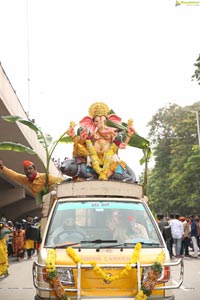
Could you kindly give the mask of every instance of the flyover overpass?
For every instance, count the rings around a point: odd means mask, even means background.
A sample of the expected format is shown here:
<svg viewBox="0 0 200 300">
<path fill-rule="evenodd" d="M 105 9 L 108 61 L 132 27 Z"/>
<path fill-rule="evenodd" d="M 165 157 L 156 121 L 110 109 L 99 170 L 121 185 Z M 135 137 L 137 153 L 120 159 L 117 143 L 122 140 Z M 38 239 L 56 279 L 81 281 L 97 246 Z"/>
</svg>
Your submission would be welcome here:
<svg viewBox="0 0 200 300">
<path fill-rule="evenodd" d="M 1 116 L 17 115 L 25 119 L 28 119 L 27 115 L 22 106 L 0 62 L 0 142 L 6 141 L 19 143 L 29 147 L 35 150 L 45 163 L 46 162 L 45 155 L 45 150 L 38 140 L 35 132 L 26 126 L 18 122 L 14 123 L 7 122 L 2 119 Z M 27 188 L 8 178 L 7 176 L 0 172 L 0 217 L 5 217 L 9 220 L 18 220 L 27 216 L 40 216 L 40 206 L 35 204 L 36 202 L 34 198 Z M 37 156 L 29 155 L 30 154 L 11 151 L 6 151 L 0 150 L 0 160 L 2 160 L 5 166 L 14 170 L 17 172 L 24 174 L 23 161 L 27 159 L 34 162 L 39 173 L 40 172 L 44 172 L 43 166 L 40 160 Z M 58 175 L 58 171 L 53 162 L 50 164 L 50 173 L 56 176 Z"/>
</svg>

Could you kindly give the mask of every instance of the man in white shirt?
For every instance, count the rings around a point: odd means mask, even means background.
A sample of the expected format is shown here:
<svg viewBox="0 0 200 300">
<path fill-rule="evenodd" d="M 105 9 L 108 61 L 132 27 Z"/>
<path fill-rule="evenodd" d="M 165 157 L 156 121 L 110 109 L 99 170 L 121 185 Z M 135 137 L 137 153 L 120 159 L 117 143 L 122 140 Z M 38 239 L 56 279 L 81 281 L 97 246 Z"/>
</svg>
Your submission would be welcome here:
<svg viewBox="0 0 200 300">
<path fill-rule="evenodd" d="M 183 224 L 182 223 L 179 219 L 180 215 L 179 214 L 175 214 L 175 219 L 172 219 L 170 223 L 172 236 L 173 238 L 175 249 L 176 258 L 177 257 L 181 257 L 181 250 L 182 240 L 184 236 Z"/>
</svg>

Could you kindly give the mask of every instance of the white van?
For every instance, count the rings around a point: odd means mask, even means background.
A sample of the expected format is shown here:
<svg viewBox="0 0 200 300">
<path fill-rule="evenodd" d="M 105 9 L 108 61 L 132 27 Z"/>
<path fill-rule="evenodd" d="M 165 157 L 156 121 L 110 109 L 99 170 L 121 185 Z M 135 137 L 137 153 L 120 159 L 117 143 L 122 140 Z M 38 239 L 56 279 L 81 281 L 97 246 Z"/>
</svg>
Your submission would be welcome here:
<svg viewBox="0 0 200 300">
<path fill-rule="evenodd" d="M 33 279 L 36 290 L 35 300 L 59 299 L 90 300 L 96 299 L 101 300 L 113 299 L 126 300 L 142 300 L 146 299 L 167 300 L 175 300 L 173 290 L 181 286 L 183 279 L 183 262 L 181 258 L 171 262 L 169 254 L 164 240 L 157 224 L 147 204 L 147 198 L 143 196 L 143 190 L 141 185 L 114 181 L 101 181 L 95 180 L 91 181 L 72 182 L 58 185 L 56 192 L 44 196 L 43 223 L 46 217 L 45 228 L 41 230 L 43 236 L 37 261 L 33 262 Z"/>
</svg>

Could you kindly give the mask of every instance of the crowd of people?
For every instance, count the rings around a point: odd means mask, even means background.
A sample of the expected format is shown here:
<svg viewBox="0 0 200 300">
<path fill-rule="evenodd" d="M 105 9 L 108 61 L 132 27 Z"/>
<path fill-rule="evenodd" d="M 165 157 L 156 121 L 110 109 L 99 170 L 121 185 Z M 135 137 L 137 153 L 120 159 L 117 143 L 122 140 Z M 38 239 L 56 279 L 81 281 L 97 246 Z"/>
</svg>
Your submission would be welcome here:
<svg viewBox="0 0 200 300">
<path fill-rule="evenodd" d="M 191 257 L 197 259 L 199 258 L 200 240 L 200 215 L 195 215 L 183 216 L 177 213 L 178 214 L 170 214 L 169 217 L 164 217 L 163 213 L 157 215 L 157 219 L 158 225 L 162 233 L 166 243 L 169 253 L 171 260 L 175 257 L 179 258 L 184 257 Z M 190 249 L 194 253 L 190 255 Z"/>
<path fill-rule="evenodd" d="M 30 260 L 34 253 L 38 252 L 41 240 L 40 233 L 40 218 L 36 216 L 34 217 L 28 217 L 19 221 L 14 222 L 5 220 L 7 218 L 2 218 L 0 222 L 0 278 L 7 277 L 8 273 L 9 264 L 8 259 L 9 256 L 16 258 L 19 262 L 26 258 Z"/>
</svg>

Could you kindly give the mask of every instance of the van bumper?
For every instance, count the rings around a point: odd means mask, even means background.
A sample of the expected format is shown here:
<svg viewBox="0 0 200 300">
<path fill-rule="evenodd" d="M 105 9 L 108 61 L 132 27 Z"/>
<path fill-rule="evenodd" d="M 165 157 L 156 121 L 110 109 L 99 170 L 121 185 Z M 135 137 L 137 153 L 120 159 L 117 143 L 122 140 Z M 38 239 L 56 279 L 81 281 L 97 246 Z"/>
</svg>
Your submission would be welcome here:
<svg viewBox="0 0 200 300">
<path fill-rule="evenodd" d="M 149 297 L 148 300 L 175 300 L 175 298 L 173 294 L 172 296 L 168 297 L 161 298 L 155 297 L 157 298 L 153 297 Z M 121 300 L 135 300 L 135 298 L 115 298 L 117 297 L 113 298 L 111 297 L 109 298 L 98 298 L 100 300 L 110 300 L 114 299 Z M 36 295 L 35 296 L 34 300 L 53 300 L 57 299 L 55 297 L 47 298 L 41 298 L 40 296 Z M 97 298 L 85 298 L 81 298 L 81 300 L 97 300 Z M 78 298 L 75 297 L 70 297 L 71 300 L 74 300 Z"/>
</svg>

